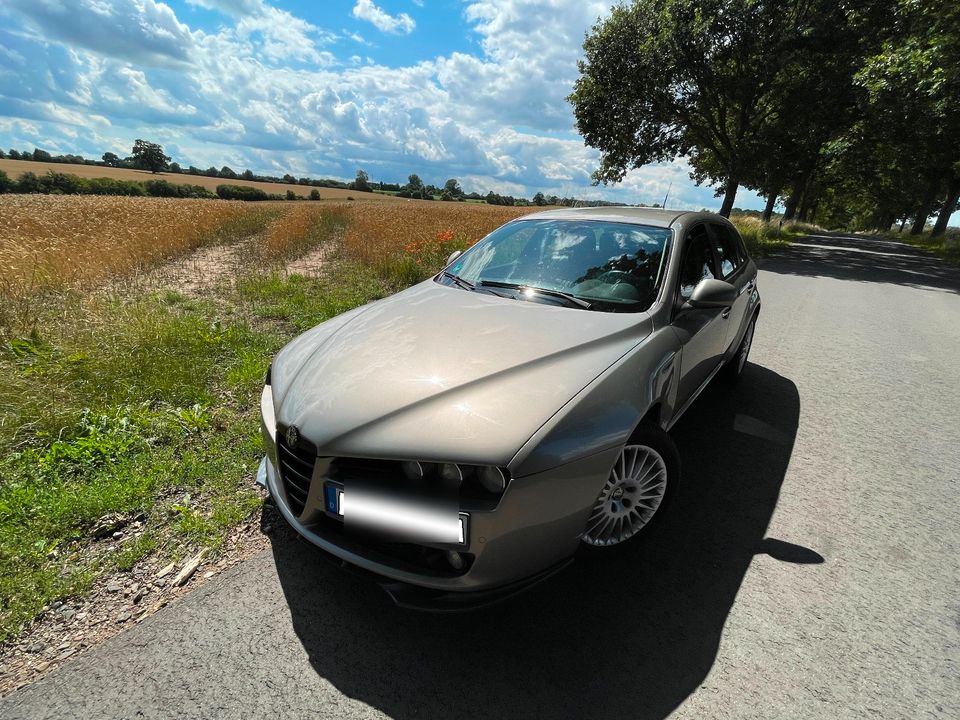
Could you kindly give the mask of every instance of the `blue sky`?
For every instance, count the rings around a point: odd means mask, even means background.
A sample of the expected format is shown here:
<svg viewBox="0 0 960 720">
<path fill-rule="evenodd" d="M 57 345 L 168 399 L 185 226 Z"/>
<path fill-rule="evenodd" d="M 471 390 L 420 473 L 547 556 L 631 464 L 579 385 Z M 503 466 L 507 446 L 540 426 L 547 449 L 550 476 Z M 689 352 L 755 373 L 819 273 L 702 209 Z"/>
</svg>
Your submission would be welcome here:
<svg viewBox="0 0 960 720">
<path fill-rule="evenodd" d="M 576 196 L 632 203 L 660 203 L 671 184 L 670 206 L 718 208 L 712 189 L 694 187 L 684 161 L 633 170 L 618 187 L 592 187 L 590 177 L 599 156 L 578 137 L 566 96 L 572 88 L 585 31 L 610 8 L 607 0 L 160 0 L 5 0 L 0 6 L 0 148 L 42 149 L 99 157 L 105 150 L 127 155 L 136 137 L 160 142 L 180 165 L 221 166 L 264 173 L 352 178 L 361 167 L 375 180 L 403 182 L 411 172 L 437 184 L 456 176 L 468 191 Z M 742 190 L 737 206 L 760 208 L 763 202 Z"/>
</svg>

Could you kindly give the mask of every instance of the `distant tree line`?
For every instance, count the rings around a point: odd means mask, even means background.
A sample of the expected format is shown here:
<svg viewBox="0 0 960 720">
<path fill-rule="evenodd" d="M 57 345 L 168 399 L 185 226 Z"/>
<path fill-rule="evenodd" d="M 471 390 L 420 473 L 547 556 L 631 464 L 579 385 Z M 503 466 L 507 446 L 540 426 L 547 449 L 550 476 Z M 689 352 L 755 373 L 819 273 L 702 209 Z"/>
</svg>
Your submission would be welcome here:
<svg viewBox="0 0 960 720">
<path fill-rule="evenodd" d="M 570 97 L 578 128 L 588 144 L 602 152 L 596 182 L 619 182 L 631 168 L 687 157 L 695 181 L 713 186 L 722 197 L 721 214 L 729 215 L 740 187 L 760 193 L 767 201 L 763 217 L 768 220 L 778 200 L 785 204 L 784 216 L 834 226 L 882 229 L 912 221 L 911 232 L 920 233 L 931 216 L 937 216 L 932 233 L 942 234 L 960 196 L 960 4 L 931 0 L 637 0 L 614 7 L 609 18 L 599 21 L 585 40 L 580 76 Z"/>
<path fill-rule="evenodd" d="M 40 149 L 20 152 L 12 148 L 5 153 L 0 149 L 0 158 L 40 162 L 72 164 L 146 170 L 155 173 L 161 172 L 219 178 L 235 181 L 261 182 L 344 189 L 370 193 L 377 192 L 393 194 L 403 198 L 455 202 L 467 201 L 508 206 L 610 206 L 619 204 L 598 200 L 588 201 L 537 193 L 532 200 L 489 192 L 485 195 L 476 192 L 466 193 L 456 178 L 450 178 L 441 187 L 425 182 L 416 174 L 409 175 L 406 184 L 371 181 L 368 172 L 358 169 L 354 181 L 346 182 L 333 179 L 315 179 L 307 177 L 259 175 L 247 169 L 239 173 L 225 165 L 218 169 L 212 166 L 204 170 L 191 165 L 185 169 L 165 154 L 162 145 L 137 138 L 129 156 L 122 158 L 111 152 L 105 152 L 100 161 L 90 160 L 78 155 L 55 155 Z M 285 195 L 270 194 L 258 188 L 233 183 L 218 185 L 216 194 L 198 185 L 168 183 L 164 180 L 130 181 L 101 178 L 89 180 L 61 173 L 49 173 L 42 177 L 28 171 L 15 181 L 5 177 L 5 184 L 0 184 L 0 192 L 86 194 L 146 195 L 164 197 L 203 197 L 246 200 L 297 199 L 298 195 L 289 189 Z M 313 189 L 309 199 L 320 200 L 319 192 Z"/>
<path fill-rule="evenodd" d="M 199 185 L 172 183 L 162 179 L 140 181 L 111 178 L 84 178 L 71 174 L 50 171 L 42 175 L 27 171 L 15 179 L 10 179 L 4 171 L 0 171 L 0 193 L 39 194 L 52 194 L 113 195 L 143 197 L 197 198 L 204 199 L 230 199 L 250 201 L 281 200 L 296 200 L 300 197 L 290 189 L 285 194 L 271 194 L 257 187 L 226 184 L 217 185 L 215 192 Z M 308 194 L 311 200 L 321 200 L 319 191 L 315 188 Z"/>
</svg>

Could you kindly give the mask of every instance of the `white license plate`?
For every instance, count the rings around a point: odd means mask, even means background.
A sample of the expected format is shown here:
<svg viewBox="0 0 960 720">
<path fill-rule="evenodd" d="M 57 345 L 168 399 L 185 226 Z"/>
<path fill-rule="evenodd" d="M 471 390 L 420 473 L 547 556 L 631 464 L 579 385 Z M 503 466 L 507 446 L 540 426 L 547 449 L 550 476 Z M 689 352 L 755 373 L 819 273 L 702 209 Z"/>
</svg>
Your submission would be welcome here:
<svg viewBox="0 0 960 720">
<path fill-rule="evenodd" d="M 466 539 L 466 518 L 452 505 L 434 504 L 397 495 L 352 488 L 348 491 L 336 486 L 328 486 L 327 509 L 336 513 L 349 525 L 385 533 L 404 541 L 464 544 Z M 330 489 L 336 493 L 335 510 L 331 506 Z"/>
</svg>

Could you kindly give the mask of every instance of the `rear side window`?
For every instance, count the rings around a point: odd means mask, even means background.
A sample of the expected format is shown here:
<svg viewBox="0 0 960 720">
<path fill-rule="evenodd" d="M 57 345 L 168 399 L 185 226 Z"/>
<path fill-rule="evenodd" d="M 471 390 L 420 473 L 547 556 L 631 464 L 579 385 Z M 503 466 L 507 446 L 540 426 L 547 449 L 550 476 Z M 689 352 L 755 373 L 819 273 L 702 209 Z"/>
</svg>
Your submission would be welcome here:
<svg viewBox="0 0 960 720">
<path fill-rule="evenodd" d="M 745 258 L 740 241 L 735 232 L 724 225 L 712 224 L 711 228 L 714 236 L 713 244 L 719 261 L 719 276 L 724 279 L 730 277 L 745 262 Z"/>
<path fill-rule="evenodd" d="M 717 277 L 713 252 L 711 248 L 709 236 L 704 225 L 699 225 L 690 231 L 683 261 L 680 270 L 680 295 L 685 300 L 690 298 L 696 285 L 704 279 Z"/>
</svg>

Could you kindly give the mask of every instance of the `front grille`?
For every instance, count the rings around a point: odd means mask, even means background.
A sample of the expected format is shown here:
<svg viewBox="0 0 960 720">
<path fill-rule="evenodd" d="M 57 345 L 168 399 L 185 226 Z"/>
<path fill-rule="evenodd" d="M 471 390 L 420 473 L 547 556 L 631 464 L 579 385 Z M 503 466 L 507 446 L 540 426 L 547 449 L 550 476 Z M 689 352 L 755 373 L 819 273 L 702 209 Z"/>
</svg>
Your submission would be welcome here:
<svg viewBox="0 0 960 720">
<path fill-rule="evenodd" d="M 289 508 L 296 516 L 300 516 L 303 512 L 308 495 L 317 458 L 314 452 L 299 447 L 291 448 L 287 445 L 284 438 L 278 434 L 277 445 L 279 468 L 279 472 L 286 494 Z"/>
</svg>

